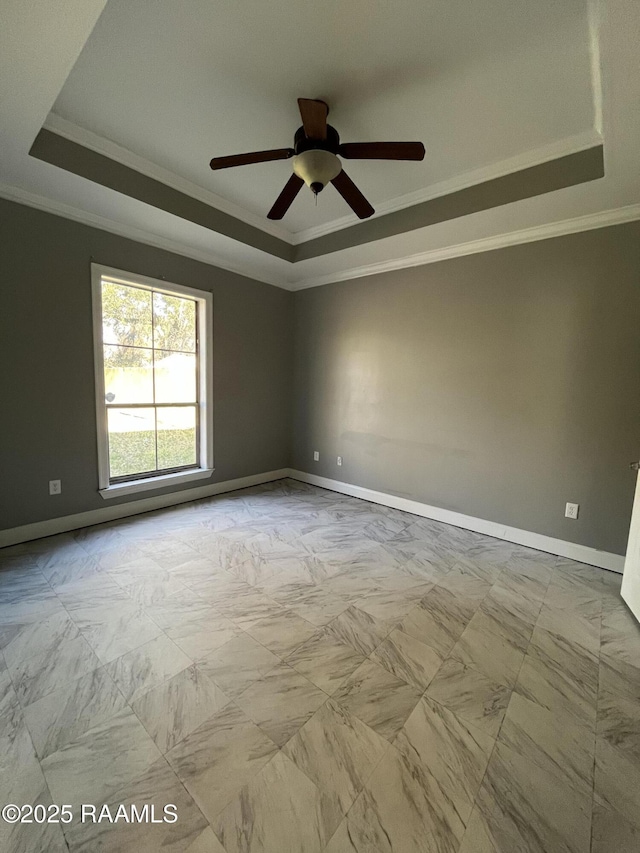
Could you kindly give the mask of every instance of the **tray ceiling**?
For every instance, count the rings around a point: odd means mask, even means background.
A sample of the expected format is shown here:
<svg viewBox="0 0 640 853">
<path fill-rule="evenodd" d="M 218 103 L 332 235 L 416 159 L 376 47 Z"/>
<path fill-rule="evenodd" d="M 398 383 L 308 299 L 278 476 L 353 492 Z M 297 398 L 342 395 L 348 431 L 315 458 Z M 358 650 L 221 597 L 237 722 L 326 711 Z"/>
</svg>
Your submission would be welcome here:
<svg viewBox="0 0 640 853">
<path fill-rule="evenodd" d="M 0 195 L 293 290 L 640 217 L 640 4 L 635 0 L 413 0 L 329 0 L 319 3 L 272 0 L 64 0 L 34 0 L 27 16 L 18 0 L 5 0 L 0 41 Z M 345 141 L 420 139 L 428 149 L 424 163 L 350 162 L 347 170 L 376 207 L 376 216 L 360 224 L 330 187 L 314 203 L 310 193 L 301 193 L 282 224 L 268 222 L 266 213 L 289 175 L 290 163 L 280 162 L 211 173 L 209 157 L 289 144 L 299 122 L 296 97 L 325 98 L 331 105 L 330 119 Z M 523 191 L 523 185 L 539 166 L 550 180 L 541 190 Z M 89 174 L 91 157 L 118 178 L 112 184 Z M 54 149 L 65 150 L 66 163 L 41 152 L 48 133 Z M 579 165 L 574 180 L 562 164 Z M 131 193 L 128 183 L 150 190 Z"/>
<path fill-rule="evenodd" d="M 348 172 L 378 209 L 453 177 L 557 142 L 583 136 L 595 126 L 587 10 L 584 0 L 480 0 L 403 0 L 396 2 L 357 0 L 319 3 L 278 0 L 182 0 L 110 0 L 55 102 L 53 113 L 258 216 L 264 217 L 292 171 L 288 160 L 211 173 L 207 163 L 212 156 L 290 145 L 299 121 L 296 97 L 323 97 L 331 106 L 330 120 L 344 140 L 423 140 L 428 153 L 424 163 L 348 162 Z M 299 233 L 350 216 L 347 207 L 331 186 L 315 202 L 310 192 L 302 192 L 281 224 L 289 231 Z"/>
</svg>

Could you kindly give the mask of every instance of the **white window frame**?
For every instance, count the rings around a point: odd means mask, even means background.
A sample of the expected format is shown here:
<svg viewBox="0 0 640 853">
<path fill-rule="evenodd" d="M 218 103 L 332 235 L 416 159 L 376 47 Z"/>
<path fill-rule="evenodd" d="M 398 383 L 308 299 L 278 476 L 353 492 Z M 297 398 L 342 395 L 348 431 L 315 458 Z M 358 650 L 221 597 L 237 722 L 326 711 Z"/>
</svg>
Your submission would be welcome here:
<svg viewBox="0 0 640 853">
<path fill-rule="evenodd" d="M 213 457 L 213 358 L 212 354 L 213 318 L 213 297 L 211 293 L 177 284 L 92 263 L 91 267 L 95 373 L 99 492 L 103 498 L 107 499 L 208 478 L 214 472 Z M 109 469 L 109 449 L 104 374 L 102 302 L 102 277 L 127 285 L 171 295 L 186 296 L 195 300 L 198 314 L 199 392 L 199 446 L 200 450 L 199 467 L 190 470 L 156 475 L 146 478 L 110 484 Z"/>
</svg>

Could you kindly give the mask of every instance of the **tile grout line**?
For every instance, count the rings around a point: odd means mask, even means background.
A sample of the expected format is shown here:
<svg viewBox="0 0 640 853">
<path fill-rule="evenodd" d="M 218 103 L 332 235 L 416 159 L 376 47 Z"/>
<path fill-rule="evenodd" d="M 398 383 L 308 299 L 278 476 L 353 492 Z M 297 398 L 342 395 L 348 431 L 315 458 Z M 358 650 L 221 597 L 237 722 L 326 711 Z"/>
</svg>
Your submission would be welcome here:
<svg viewBox="0 0 640 853">
<path fill-rule="evenodd" d="M 600 712 L 601 680 L 602 674 L 601 670 L 602 664 L 602 630 L 603 608 L 603 593 L 600 598 L 600 608 L 599 625 L 600 627 L 598 649 L 598 676 L 596 700 L 596 715 L 594 731 L 594 748 L 592 778 L 591 820 L 590 823 L 590 844 L 589 849 L 593 849 L 594 839 L 594 815 L 595 809 L 597 762 L 598 736 L 598 726 L 600 718 Z"/>
<path fill-rule="evenodd" d="M 288 663 L 287 658 L 282 658 L 278 653 L 276 656 L 279 660 L 279 663 L 274 665 L 274 669 L 284 664 L 289 668 L 296 672 L 300 676 L 307 681 L 317 689 L 325 695 L 325 699 L 320 707 L 316 709 L 309 719 L 296 731 L 291 737 L 295 737 L 297 732 L 302 731 L 320 710 L 325 707 L 329 699 L 333 698 L 333 694 L 329 694 L 322 688 L 321 688 L 301 673 L 298 673 L 298 671 Z M 552 581 L 553 577 L 553 570 L 552 570 L 549 581 L 545 590 L 545 593 L 543 597 L 541 607 L 537 614 L 536 618 L 533 624 L 531 632 L 522 661 L 518 670 L 518 674 L 514 683 L 514 687 L 511 688 L 511 696 L 512 696 L 523 666 L 525 661 L 528 650 L 531 646 L 533 633 L 540 620 L 540 614 L 543 607 L 547 599 L 549 592 L 550 585 Z M 368 775 L 366 779 L 363 783 L 362 787 L 345 813 L 342 818 L 338 825 L 338 828 L 344 820 L 346 820 L 347 816 L 350 812 L 353 806 L 358 799 L 362 794 L 370 780 L 371 776 L 375 771 L 385 756 L 389 754 L 389 748 L 396 749 L 393 742 L 388 742 L 388 745 L 385 749 L 384 753 L 376 764 L 371 770 L 370 774 Z M 487 598 L 491 593 L 499 579 L 509 570 L 506 566 L 501 569 L 499 573 L 496 577 L 492 582 L 484 596 L 479 603 L 469 621 L 466 625 L 462 633 L 463 634 L 466 629 L 473 618 Z M 372 654 L 379 648 L 381 644 L 385 642 L 397 627 L 397 620 L 393 619 L 389 620 L 385 620 L 379 619 L 378 621 L 382 622 L 389 629 L 380 640 L 375 647 L 374 651 L 367 655 L 365 659 L 370 659 Z M 260 582 L 251 583 L 242 578 L 238 578 L 232 571 L 223 567 L 223 571 L 227 574 L 233 576 L 236 581 L 238 580 L 243 583 L 247 584 L 251 589 L 255 590 L 271 599 L 271 597 L 259 583 Z M 235 629 L 239 632 L 237 635 L 238 637 L 243 636 L 248 636 L 254 642 L 259 646 L 274 654 L 270 649 L 258 640 L 244 628 L 236 623 L 233 619 L 228 620 L 233 624 Z M 494 754 L 498 741 L 499 736 L 504 722 L 504 717 L 503 717 L 494 740 L 494 744 L 488 759 L 486 767 L 479 786 L 478 791 L 480 791 L 486 777 L 487 770 Z M 47 584 L 53 591 L 54 595 L 60 603 L 63 610 L 71 620 L 85 640 L 86 642 L 86 637 L 84 637 L 84 634 L 75 621 L 71 613 L 61 600 L 58 595 L 56 591 L 53 587 L 50 581 L 43 575 L 44 578 Z M 341 614 L 336 614 L 329 622 L 322 625 L 317 625 L 313 623 L 308 623 L 311 629 L 312 628 L 314 633 L 312 635 L 325 629 L 336 619 L 338 619 Z M 146 605 L 140 605 L 141 610 L 147 614 L 151 620 L 158 628 L 160 632 L 158 637 L 162 636 L 167 637 L 169 641 L 177 645 L 166 633 L 147 612 Z M 273 600 L 276 605 L 280 608 L 282 608 L 282 612 L 287 613 L 293 613 L 300 618 L 305 622 L 309 621 L 303 616 L 293 611 L 287 606 L 281 604 L 278 600 L 274 598 Z M 598 699 L 599 697 L 599 690 L 601 674 L 602 649 L 601 636 L 600 637 L 598 664 Z M 148 640 L 144 643 L 142 643 L 138 646 L 118 656 L 118 658 L 114 658 L 110 663 L 120 659 L 120 658 L 141 648 L 148 643 L 153 642 L 154 637 L 152 640 Z M 283 747 L 279 747 L 276 743 L 276 752 L 263 767 L 269 766 L 271 762 L 275 758 L 278 753 L 283 751 Z M 295 646 L 287 652 L 287 657 L 288 657 L 295 653 L 295 651 L 303 645 L 308 640 L 303 640 L 299 645 Z M 422 599 L 418 599 L 410 609 L 405 615 L 405 617 L 415 610 L 420 604 Z M 198 667 L 202 662 L 202 660 L 195 660 L 189 655 L 185 656 L 192 661 L 191 665 Z M 429 685 L 423 689 L 418 704 L 425 697 L 429 689 Z M 600 635 L 602 635 L 602 621 L 603 617 L 602 610 L 602 600 L 601 602 L 601 607 L 599 619 L 600 623 Z M 439 583 L 445 579 L 451 572 L 455 566 L 450 566 L 447 572 L 443 577 L 438 580 Z M 246 690 L 250 688 L 252 684 L 259 682 L 260 680 L 264 680 L 266 674 L 264 674 L 256 681 L 252 682 L 247 685 L 245 689 Z M 126 588 L 122 587 L 122 586 L 114 577 L 113 581 L 127 592 L 127 596 L 130 600 L 135 601 L 128 593 Z M 197 552 L 198 555 L 199 556 L 193 559 L 203 558 L 201 559 L 211 559 L 201 552 Z M 184 584 L 185 588 L 188 589 L 200 598 L 201 598 L 200 594 L 192 589 L 186 584 Z M 217 648 L 221 649 L 229 643 L 236 638 L 232 637 L 220 646 Z M 227 699 L 223 689 L 217 683 L 213 677 L 211 680 L 221 691 Z M 253 559 L 253 557 L 247 557 L 241 562 L 236 565 L 241 565 Z M 155 687 L 159 686 L 175 676 L 169 676 L 157 685 L 153 685 Z M 441 666 L 447 661 L 451 659 L 450 652 L 447 656 L 443 658 Z M 203 598 L 202 600 L 206 602 L 207 606 L 211 607 L 214 611 L 218 612 L 215 607 Z M 477 793 L 471 806 L 471 811 L 476 805 L 478 796 Z M 97 560 L 93 552 L 87 552 L 88 556 L 95 561 Z M 598 722 L 599 717 L 598 714 L 598 703 L 597 701 L 596 714 L 596 729 Z M 398 566 L 389 566 L 389 572 L 398 570 Z M 116 683 L 116 687 L 119 693 L 125 697 L 120 686 Z M 377 618 L 372 616 L 365 609 L 359 612 L 361 612 L 372 618 Z M 413 682 L 407 682 L 404 677 L 400 677 L 400 680 L 407 684 L 412 684 L 414 687 Z M 445 708 L 448 706 L 442 704 L 436 700 L 432 700 L 438 705 Z M 104 664 L 100 661 L 100 668 L 104 669 L 110 664 Z M 160 565 L 160 569 L 167 572 L 171 573 L 171 569 L 166 569 L 166 571 L 162 565 Z M 160 749 L 159 752 L 165 759 L 165 763 L 168 764 L 166 757 Z M 186 787 L 178 777 L 179 780 L 182 786 L 188 794 Z M 266 559 L 260 554 L 255 556 L 262 560 Z M 125 698 L 125 702 L 127 707 L 131 707 L 130 703 Z M 480 670 L 476 670 L 473 666 L 468 667 L 474 671 L 480 672 Z M 38 565 L 37 570 L 41 575 L 43 574 L 39 566 Z M 475 725 L 473 723 L 469 723 L 472 729 L 475 729 Z M 235 704 L 235 699 L 229 699 L 229 702 Z M 260 768 L 257 774 L 252 777 L 253 778 L 261 772 L 263 768 Z M 212 826 L 205 817 L 205 820 L 208 826 Z M 369 728 L 370 728 L 367 724 L 360 720 L 361 723 Z M 168 765 L 171 769 L 175 775 L 177 775 L 171 766 L 172 765 Z M 85 551 L 83 543 L 78 543 Z M 355 605 L 349 605 L 354 606 L 357 611 L 361 610 Z M 430 682 L 438 675 L 435 672 L 434 675 Z M 224 617 L 224 614 L 220 614 L 222 618 L 228 619 L 228 617 Z M 216 649 L 210 654 L 214 654 L 219 649 Z M 430 648 L 427 643 L 421 643 Z M 457 716 L 454 710 L 450 712 Z M 308 490 L 311 494 L 314 491 L 310 489 Z M 312 780 L 311 780 L 316 787 L 318 785 Z M 196 806 L 199 812 L 200 810 L 196 802 Z M 591 825 L 591 832 L 593 832 L 593 825 Z M 423 642 L 421 641 L 416 638 L 416 642 Z M 461 843 L 464 836 L 464 832 L 461 838 Z M 389 672 L 392 672 L 386 668 L 388 667 L 383 667 Z M 397 734 L 397 732 L 393 740 L 395 741 Z M 36 757 L 39 762 L 39 759 L 36 752 Z M 331 839 L 327 840 L 327 844 L 329 843 Z M 329 524 L 335 522 L 325 522 Z M 262 517 L 260 517 L 260 521 L 262 522 Z M 345 601 L 349 601 L 348 597 Z M 4 653 L 2 656 L 4 661 Z M 65 839 L 65 843 L 67 843 L 66 838 Z M 134 712 L 132 708 L 132 710 L 135 715 L 135 710 Z M 154 559 L 151 556 L 150 559 Z M 390 592 L 394 592 L 391 589 Z M 347 679 L 350 676 L 346 676 Z M 593 808 L 593 802 L 592 804 L 592 810 Z M 465 827 L 465 833 L 466 831 L 466 825 Z M 31 738 L 32 742 L 33 747 L 33 741 Z M 105 569 L 105 574 L 107 571 Z M 269 618 L 268 616 L 264 618 Z M 434 584 L 435 587 L 437 584 Z M 462 545 L 459 547 L 463 547 Z M 594 785 L 595 787 L 595 780 Z M 602 599 L 602 593 L 601 596 Z M 594 753 L 595 756 L 595 750 Z"/>
<path fill-rule="evenodd" d="M 510 690 L 509 701 L 506 706 L 504 715 L 495 737 L 493 745 L 486 764 L 484 772 L 473 801 L 469 815 L 469 819 L 465 825 L 465 830 L 461 837 L 458 849 L 462 846 L 471 817 L 475 808 L 481 809 L 477 805 L 479 797 L 483 788 L 489 767 L 499 744 L 499 738 L 508 710 L 521 671 L 525 661 L 527 652 L 525 651 L 519 668 L 518 673 Z M 505 566 L 496 579 L 496 582 L 509 567 Z M 538 615 L 532 629 L 532 637 L 539 615 Z M 529 647 L 531 640 L 528 641 L 527 648 Z M 548 588 L 548 584 L 545 593 L 545 598 Z M 491 590 L 489 591 L 483 602 L 489 594 Z M 491 587 L 492 590 L 495 583 Z"/>
</svg>

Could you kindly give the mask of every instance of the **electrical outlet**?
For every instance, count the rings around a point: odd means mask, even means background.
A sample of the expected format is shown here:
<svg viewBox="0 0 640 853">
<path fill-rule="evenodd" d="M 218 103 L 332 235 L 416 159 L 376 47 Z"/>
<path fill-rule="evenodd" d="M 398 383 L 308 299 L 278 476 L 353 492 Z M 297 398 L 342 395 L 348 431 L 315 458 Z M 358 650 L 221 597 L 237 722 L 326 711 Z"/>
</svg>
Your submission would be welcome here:
<svg viewBox="0 0 640 853">
<path fill-rule="evenodd" d="M 572 519 L 577 519 L 579 511 L 579 504 L 567 502 L 565 510 L 565 517 Z"/>
<path fill-rule="evenodd" d="M 50 480 L 49 483 L 49 495 L 57 495 L 61 493 L 61 480 Z"/>
<path fill-rule="evenodd" d="M 342 458 L 343 457 L 339 456 L 337 458 L 337 464 L 338 466 L 342 466 Z"/>
<path fill-rule="evenodd" d="M 320 457 L 319 451 L 314 451 L 313 457 L 315 462 L 319 461 Z"/>
</svg>

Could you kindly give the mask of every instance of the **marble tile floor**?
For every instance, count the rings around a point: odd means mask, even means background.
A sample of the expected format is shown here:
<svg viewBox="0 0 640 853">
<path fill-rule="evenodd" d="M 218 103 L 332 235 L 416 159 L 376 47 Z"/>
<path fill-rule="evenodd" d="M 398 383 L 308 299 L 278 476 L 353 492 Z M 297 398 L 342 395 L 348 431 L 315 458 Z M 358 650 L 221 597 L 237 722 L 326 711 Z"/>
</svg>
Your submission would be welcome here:
<svg viewBox="0 0 640 853">
<path fill-rule="evenodd" d="M 638 853 L 640 849 L 640 629 L 619 597 L 619 575 L 287 480 L 0 550 L 0 804 L 71 804 L 77 817 L 70 823 L 0 824 L 0 851 L 14 853 L 120 851 L 184 853 Z M 174 803 L 179 817 L 175 823 L 79 822 L 81 803 L 157 809 Z"/>
</svg>

